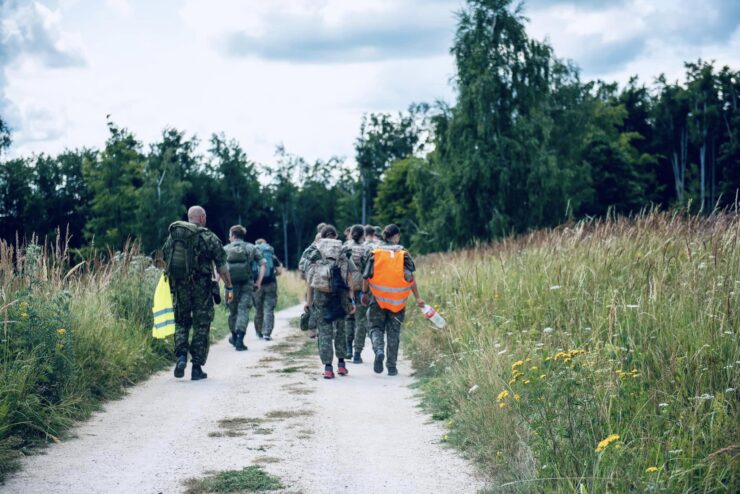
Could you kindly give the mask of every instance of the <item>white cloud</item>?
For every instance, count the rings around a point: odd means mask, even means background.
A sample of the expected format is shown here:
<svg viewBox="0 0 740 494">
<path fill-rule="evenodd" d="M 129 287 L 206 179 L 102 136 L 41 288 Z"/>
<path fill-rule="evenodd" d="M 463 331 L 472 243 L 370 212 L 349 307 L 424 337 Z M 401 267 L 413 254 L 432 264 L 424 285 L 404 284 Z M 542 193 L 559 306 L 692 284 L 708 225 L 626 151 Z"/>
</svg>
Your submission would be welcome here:
<svg viewBox="0 0 740 494">
<path fill-rule="evenodd" d="M 127 16 L 131 15 L 131 6 L 128 0 L 106 0 L 106 5 L 111 9 L 118 14 L 123 16 Z"/>
</svg>

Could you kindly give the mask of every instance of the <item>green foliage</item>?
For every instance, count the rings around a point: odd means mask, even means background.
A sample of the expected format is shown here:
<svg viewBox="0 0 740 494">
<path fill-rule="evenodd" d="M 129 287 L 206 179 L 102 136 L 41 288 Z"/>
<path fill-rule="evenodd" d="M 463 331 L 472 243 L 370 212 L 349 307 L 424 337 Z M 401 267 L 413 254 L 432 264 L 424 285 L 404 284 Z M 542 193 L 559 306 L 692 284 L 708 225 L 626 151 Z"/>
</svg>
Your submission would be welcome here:
<svg viewBox="0 0 740 494">
<path fill-rule="evenodd" d="M 282 489 L 284 486 L 277 477 L 271 475 L 258 466 L 245 467 L 241 470 L 231 470 L 219 472 L 213 475 L 200 479 L 190 479 L 185 482 L 187 494 L 217 493 L 226 492 L 261 492 Z"/>
<path fill-rule="evenodd" d="M 419 285 L 426 301 L 437 304 L 448 323 L 448 330 L 436 331 L 416 313 L 410 318 L 406 335 L 409 353 L 423 382 L 424 403 L 436 418 L 449 421 L 448 441 L 473 455 L 501 492 L 617 492 L 659 490 L 670 492 L 735 492 L 739 486 L 738 463 L 740 350 L 736 330 L 740 322 L 736 309 L 740 274 L 740 251 L 734 239 L 740 232 L 740 223 L 735 216 L 702 217 L 653 213 L 635 218 L 577 223 L 557 230 L 540 231 L 472 251 L 419 259 Z"/>
<path fill-rule="evenodd" d="M 374 219 L 378 224 L 383 225 L 394 223 L 400 226 L 405 232 L 413 232 L 417 227 L 418 220 L 416 212 L 417 208 L 414 201 L 415 193 L 413 179 L 414 168 L 423 167 L 424 161 L 417 158 L 409 158 L 394 162 L 386 172 L 382 183 L 380 184 L 375 202 L 375 208 Z"/>
<path fill-rule="evenodd" d="M 85 235 L 88 240 L 94 240 L 97 244 L 117 249 L 122 248 L 128 239 L 138 236 L 138 225 L 136 221 L 136 214 L 140 199 L 140 191 L 143 181 L 145 158 L 141 152 L 141 146 L 132 133 L 125 129 L 120 129 L 109 122 L 110 136 L 104 149 L 96 159 L 86 159 L 83 163 L 82 172 L 91 194 L 90 212 L 91 216 L 85 227 Z"/>
</svg>

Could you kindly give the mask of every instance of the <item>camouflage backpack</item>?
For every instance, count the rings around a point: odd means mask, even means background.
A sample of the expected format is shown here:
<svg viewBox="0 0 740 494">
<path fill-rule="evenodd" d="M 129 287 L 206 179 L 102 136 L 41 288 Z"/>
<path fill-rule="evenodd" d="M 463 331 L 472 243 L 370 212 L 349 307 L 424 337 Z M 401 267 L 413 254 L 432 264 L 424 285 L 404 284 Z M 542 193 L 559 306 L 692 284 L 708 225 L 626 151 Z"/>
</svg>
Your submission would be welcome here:
<svg viewBox="0 0 740 494">
<path fill-rule="evenodd" d="M 169 235 L 163 249 L 164 259 L 166 264 L 165 272 L 170 279 L 177 281 L 190 280 L 199 267 L 198 263 L 199 245 L 200 235 L 203 230 L 200 226 L 184 221 L 175 221 L 168 227 Z"/>
<path fill-rule="evenodd" d="M 346 246 L 351 249 L 352 259 L 358 269 L 358 270 L 352 273 L 352 278 L 355 290 L 359 290 L 361 286 L 362 280 L 362 274 L 361 269 L 362 261 L 366 251 L 366 247 L 364 243 L 359 243 L 352 241 L 346 243 Z"/>
<path fill-rule="evenodd" d="M 319 291 L 329 293 L 334 292 L 346 287 L 345 282 L 349 266 L 347 257 L 343 252 L 343 246 L 341 240 L 324 238 L 320 240 L 316 246 L 321 256 L 321 258 L 310 265 L 308 269 L 307 276 L 310 286 Z"/>
<path fill-rule="evenodd" d="M 230 276 L 233 283 L 244 283 L 252 280 L 252 270 L 251 265 L 252 257 L 247 244 L 242 241 L 239 241 L 230 243 L 224 247 L 226 253 Z"/>
</svg>

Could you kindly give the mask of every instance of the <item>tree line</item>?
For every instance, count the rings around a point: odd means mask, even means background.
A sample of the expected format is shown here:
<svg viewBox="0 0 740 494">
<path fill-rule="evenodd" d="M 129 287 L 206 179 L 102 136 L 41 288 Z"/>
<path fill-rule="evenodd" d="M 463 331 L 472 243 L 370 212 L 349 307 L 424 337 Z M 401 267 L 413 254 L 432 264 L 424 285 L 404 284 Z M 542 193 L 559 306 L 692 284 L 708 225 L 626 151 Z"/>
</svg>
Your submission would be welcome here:
<svg viewBox="0 0 740 494">
<path fill-rule="evenodd" d="M 707 60 L 686 63 L 684 81 L 671 81 L 661 75 L 647 85 L 636 77 L 623 87 L 604 81 L 582 81 L 577 66 L 558 58 L 548 44 L 528 37 L 522 11 L 509 0 L 468 0 L 459 15 L 452 51 L 456 64 L 456 103 L 416 104 L 398 113 L 373 113 L 364 115 L 355 144 L 354 165 L 336 157 L 309 162 L 278 147 L 273 164 L 253 163 L 239 143 L 217 133 L 208 138 L 205 156 L 197 138 L 177 129 L 165 129 L 159 140 L 146 148 L 131 131 L 108 121 L 109 137 L 103 148 L 67 150 L 55 156 L 43 154 L 11 159 L 2 156 L 12 140 L 7 124 L 0 123 L 0 237 L 9 240 L 32 235 L 53 236 L 57 228 L 70 232 L 72 245 L 120 248 L 128 238 L 137 238 L 147 253 L 160 247 L 170 221 L 183 216 L 189 204 L 202 204 L 208 212 L 209 226 L 223 239 L 232 223 L 245 224 L 251 237 L 266 237 L 292 265 L 313 236 L 313 228 L 320 220 L 343 226 L 358 222 L 399 223 L 405 232 L 404 242 L 419 252 L 445 250 L 586 216 L 633 213 L 652 205 L 667 208 L 678 206 L 707 211 L 734 204 L 740 185 L 740 72 Z"/>
</svg>

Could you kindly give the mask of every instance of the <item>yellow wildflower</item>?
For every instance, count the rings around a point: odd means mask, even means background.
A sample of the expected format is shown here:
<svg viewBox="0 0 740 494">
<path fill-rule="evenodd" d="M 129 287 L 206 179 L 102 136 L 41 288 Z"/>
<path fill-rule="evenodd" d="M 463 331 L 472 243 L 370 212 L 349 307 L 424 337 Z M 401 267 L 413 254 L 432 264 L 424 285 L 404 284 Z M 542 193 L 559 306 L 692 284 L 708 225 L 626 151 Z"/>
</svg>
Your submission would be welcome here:
<svg viewBox="0 0 740 494">
<path fill-rule="evenodd" d="M 27 310 L 29 308 L 29 304 L 26 302 L 21 302 L 19 305 L 20 309 L 23 311 Z"/>
<path fill-rule="evenodd" d="M 598 453 L 600 453 L 606 449 L 611 443 L 619 440 L 620 436 L 616 434 L 610 434 L 610 435 L 606 437 L 606 438 L 599 442 L 595 450 Z"/>
<path fill-rule="evenodd" d="M 65 335 L 66 333 L 66 329 L 64 328 L 60 328 L 57 330 L 57 334 L 61 336 Z"/>
<path fill-rule="evenodd" d="M 525 385 L 530 383 L 530 380 L 528 379 L 523 382 Z"/>
<path fill-rule="evenodd" d="M 509 396 L 509 391 L 507 390 L 502 390 L 497 396 L 497 401 L 502 401 Z"/>
<path fill-rule="evenodd" d="M 22 312 L 20 315 L 21 319 L 28 319 L 29 316 L 27 312 Z"/>
<path fill-rule="evenodd" d="M 645 473 L 655 473 L 659 471 L 658 467 L 654 466 L 650 466 L 652 467 L 648 467 L 645 471 Z"/>
<path fill-rule="evenodd" d="M 523 360 L 519 360 L 515 362 L 511 365 L 512 371 L 516 370 L 517 368 L 525 364 Z"/>
<path fill-rule="evenodd" d="M 538 368 L 537 366 L 534 366 L 530 368 L 530 371 L 535 372 L 539 369 Z"/>
<path fill-rule="evenodd" d="M 501 403 L 499 403 L 499 407 L 502 409 L 506 407 L 507 405 L 507 403 L 503 402 Z"/>
<path fill-rule="evenodd" d="M 520 401 L 521 400 L 521 396 L 517 394 L 514 394 L 514 398 L 516 401 Z"/>
<path fill-rule="evenodd" d="M 547 375 L 543 374 L 538 377 L 542 380 L 543 380 L 547 377 L 545 376 Z"/>
</svg>

